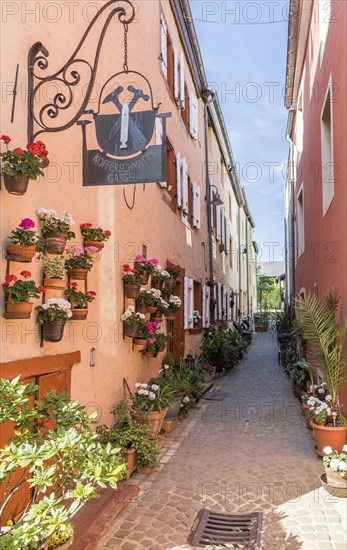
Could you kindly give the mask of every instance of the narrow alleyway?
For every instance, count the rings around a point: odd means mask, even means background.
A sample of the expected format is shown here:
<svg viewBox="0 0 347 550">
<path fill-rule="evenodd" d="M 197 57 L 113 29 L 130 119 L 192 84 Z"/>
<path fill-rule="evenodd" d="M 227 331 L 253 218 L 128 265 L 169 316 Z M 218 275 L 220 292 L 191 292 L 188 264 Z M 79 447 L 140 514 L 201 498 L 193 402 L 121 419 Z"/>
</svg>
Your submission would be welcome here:
<svg viewBox="0 0 347 550">
<path fill-rule="evenodd" d="M 341 516 L 347 507 L 345 501 L 332 498 L 320 488 L 319 476 L 323 471 L 322 461 L 315 456 L 313 439 L 291 390 L 290 382 L 277 362 L 277 347 L 269 334 L 257 334 L 246 358 L 227 377 L 215 381 L 215 387 L 221 387 L 227 394 L 224 400 L 211 402 L 201 401 L 198 409 L 191 413 L 178 433 L 174 432 L 169 436 L 176 441 L 167 452 L 162 470 L 149 475 L 136 474 L 133 479 L 140 484 L 140 495 L 116 522 L 110 536 L 99 545 L 99 550 L 143 550 L 166 550 L 185 543 L 198 509 L 205 508 L 234 513 L 264 512 L 261 548 L 265 550 L 337 550 L 346 548 L 345 526 L 341 521 Z"/>
</svg>

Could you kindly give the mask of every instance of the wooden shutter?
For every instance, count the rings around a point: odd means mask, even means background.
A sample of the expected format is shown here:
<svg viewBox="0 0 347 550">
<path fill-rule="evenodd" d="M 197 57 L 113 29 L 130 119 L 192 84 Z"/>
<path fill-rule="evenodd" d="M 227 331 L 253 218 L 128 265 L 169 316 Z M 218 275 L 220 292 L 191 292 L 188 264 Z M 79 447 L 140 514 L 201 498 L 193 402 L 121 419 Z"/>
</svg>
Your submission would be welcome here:
<svg viewBox="0 0 347 550">
<path fill-rule="evenodd" d="M 174 51 L 174 97 L 176 102 L 178 102 L 180 97 L 180 60 L 179 53 L 177 48 L 175 48 Z"/>
<path fill-rule="evenodd" d="M 187 213 L 189 212 L 188 181 L 188 167 L 186 158 L 184 157 L 182 160 L 182 178 L 181 176 L 182 184 L 182 208 L 183 212 Z"/>
<path fill-rule="evenodd" d="M 189 124 L 189 128 L 191 136 L 195 139 L 198 139 L 198 100 L 196 97 L 192 91 L 189 97 L 189 111 L 190 117 Z"/>
<path fill-rule="evenodd" d="M 185 110 L 185 84 L 184 71 L 185 69 L 184 54 L 182 51 L 180 55 L 179 68 L 179 91 L 180 107 Z"/>
<path fill-rule="evenodd" d="M 201 227 L 201 205 L 200 190 L 200 186 L 195 182 L 193 182 L 193 225 L 196 229 L 200 229 Z"/>
<path fill-rule="evenodd" d="M 167 29 L 166 24 L 163 17 L 161 17 L 161 68 L 166 78 L 168 78 L 168 61 L 167 40 Z"/>
<path fill-rule="evenodd" d="M 177 206 L 178 208 L 182 208 L 182 160 L 181 156 L 178 152 L 176 155 L 176 174 L 177 194 Z"/>
<path fill-rule="evenodd" d="M 194 324 L 194 290 L 193 279 L 185 276 L 184 281 L 184 328 L 187 330 L 193 328 Z"/>
</svg>

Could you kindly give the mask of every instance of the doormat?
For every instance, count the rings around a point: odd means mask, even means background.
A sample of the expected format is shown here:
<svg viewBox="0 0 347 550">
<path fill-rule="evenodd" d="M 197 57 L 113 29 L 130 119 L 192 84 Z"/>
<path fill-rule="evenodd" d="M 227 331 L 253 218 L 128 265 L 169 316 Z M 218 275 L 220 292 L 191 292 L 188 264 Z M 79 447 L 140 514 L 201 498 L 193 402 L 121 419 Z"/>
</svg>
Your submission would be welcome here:
<svg viewBox="0 0 347 550">
<path fill-rule="evenodd" d="M 198 512 L 187 541 L 187 543 L 195 547 L 204 547 L 212 545 L 218 545 L 222 546 L 227 544 L 236 549 L 255 549 L 259 547 L 262 524 L 263 513 L 254 513 L 242 515 L 234 515 L 222 513 L 218 513 L 208 509 L 203 509 Z"/>
<path fill-rule="evenodd" d="M 208 391 L 203 395 L 202 399 L 208 400 L 212 400 L 221 401 L 226 397 L 226 393 L 221 391 L 220 389 L 212 389 Z"/>
</svg>

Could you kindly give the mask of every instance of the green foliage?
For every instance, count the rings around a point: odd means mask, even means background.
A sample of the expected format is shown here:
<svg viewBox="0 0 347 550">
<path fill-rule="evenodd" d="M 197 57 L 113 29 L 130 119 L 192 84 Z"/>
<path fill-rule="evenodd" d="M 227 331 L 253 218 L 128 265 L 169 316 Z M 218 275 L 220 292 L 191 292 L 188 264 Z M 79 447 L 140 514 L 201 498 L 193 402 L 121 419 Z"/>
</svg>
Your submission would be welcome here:
<svg viewBox="0 0 347 550">
<path fill-rule="evenodd" d="M 165 385 L 161 386 L 152 384 L 142 383 L 137 383 L 135 393 L 131 393 L 130 396 L 132 403 L 133 409 L 137 412 L 141 414 L 155 411 L 160 412 L 169 407 L 173 399 L 174 391 L 169 385 Z"/>
<path fill-rule="evenodd" d="M 211 366 L 216 367 L 217 371 L 222 371 L 223 368 L 231 368 L 235 366 L 242 357 L 247 348 L 247 344 L 238 333 L 230 329 L 226 330 L 210 329 L 204 335 L 201 347 L 200 362 L 203 363 L 207 363 Z"/>
<path fill-rule="evenodd" d="M 277 330 L 279 334 L 285 333 L 290 334 L 294 332 L 295 328 L 295 311 L 293 307 L 285 303 L 283 310 L 275 313 L 275 319 Z"/>
<path fill-rule="evenodd" d="M 69 522 L 59 525 L 57 529 L 52 536 L 48 541 L 48 550 L 53 550 L 60 547 L 68 541 L 73 536 L 74 532 L 73 525 Z"/>
<path fill-rule="evenodd" d="M 37 236 L 36 231 L 29 229 L 25 229 L 19 227 L 12 231 L 9 237 L 13 244 L 18 244 L 24 246 L 35 246 L 36 250 L 40 249 L 40 237 Z"/>
<path fill-rule="evenodd" d="M 41 296 L 41 292 L 33 280 L 27 280 L 26 278 L 23 280 L 17 280 L 13 282 L 8 283 L 7 282 L 8 286 L 3 286 L 5 297 L 6 300 L 16 305 L 19 302 L 29 302 L 31 298 L 38 298 Z"/>
<path fill-rule="evenodd" d="M 15 176 L 18 174 L 23 174 L 29 177 L 29 179 L 36 180 L 40 175 L 44 175 L 42 168 L 42 159 L 38 156 L 26 150 L 21 153 L 19 153 L 9 150 L 3 153 L 0 153 L 0 157 L 2 158 L 2 172 L 11 176 Z"/>
<path fill-rule="evenodd" d="M 162 362 L 162 367 L 164 367 L 164 365 L 168 365 L 170 367 L 174 367 L 175 363 L 175 359 L 174 355 L 170 352 L 166 352 L 163 357 Z"/>
<path fill-rule="evenodd" d="M 44 275 L 48 278 L 55 278 L 60 279 L 64 278 L 65 270 L 65 260 L 64 256 L 57 256 L 51 259 L 48 257 L 40 254 L 40 259 L 42 259 L 44 263 Z"/>
<path fill-rule="evenodd" d="M 281 307 L 281 301 L 280 290 L 275 278 L 267 277 L 261 274 L 258 269 L 257 278 L 257 286 L 258 306 L 259 310 L 278 309 Z"/>
<path fill-rule="evenodd" d="M 15 523 L 8 533 L 0 535 L 0 549 L 5 550 L 39 549 L 56 532 L 61 525 L 66 524 L 69 520 L 87 500 L 97 497 L 97 488 L 111 486 L 115 489 L 125 470 L 125 466 L 119 455 L 120 449 L 109 444 L 103 446 L 97 439 L 97 435 L 91 431 L 92 417 L 87 414 L 84 407 L 75 401 L 70 401 L 68 394 L 62 394 L 52 391 L 39 400 L 35 399 L 38 392 L 38 385 L 19 383 L 19 377 L 11 381 L 0 379 L 0 396 L 1 400 L 0 423 L 10 420 L 14 423 L 14 435 L 4 449 L 0 449 L 0 471 L 1 493 L 0 519 L 13 497 L 23 484 L 27 483 L 31 490 L 32 498 L 27 507 L 17 515 Z M 24 468 L 24 474 L 18 478 L 16 474 L 18 468 Z"/>
<path fill-rule="evenodd" d="M 290 367 L 289 371 L 290 377 L 293 383 L 300 387 L 301 389 L 305 390 L 309 387 L 311 380 L 310 374 L 306 362 L 299 361 Z"/>
<path fill-rule="evenodd" d="M 347 330 L 347 324 L 340 327 L 336 317 L 336 310 L 338 306 L 339 298 L 335 290 L 330 290 L 323 301 L 310 294 L 298 298 L 296 302 L 298 314 L 297 328 L 304 338 L 310 341 L 308 353 L 312 363 L 319 366 L 322 370 L 325 376 L 332 398 L 331 407 L 332 411 L 340 414 L 339 401 L 339 391 L 345 380 L 345 357 L 344 353 Z"/>
<path fill-rule="evenodd" d="M 37 322 L 41 325 L 48 321 L 66 321 L 72 316 L 71 309 L 71 304 L 65 300 L 57 298 L 59 299 L 49 299 L 46 303 L 41 306 L 37 306 L 35 309 L 37 313 Z"/>
</svg>

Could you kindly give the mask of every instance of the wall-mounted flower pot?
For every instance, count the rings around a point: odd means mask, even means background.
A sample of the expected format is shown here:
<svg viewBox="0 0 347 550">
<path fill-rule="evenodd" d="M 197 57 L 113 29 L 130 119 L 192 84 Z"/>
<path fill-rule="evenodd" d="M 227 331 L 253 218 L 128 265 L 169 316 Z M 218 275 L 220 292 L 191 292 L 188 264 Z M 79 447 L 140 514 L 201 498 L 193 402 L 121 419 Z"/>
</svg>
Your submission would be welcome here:
<svg viewBox="0 0 347 550">
<path fill-rule="evenodd" d="M 144 350 L 143 353 L 144 356 L 149 357 L 155 357 L 155 356 L 154 352 L 149 352 L 151 351 Z"/>
<path fill-rule="evenodd" d="M 19 173 L 13 176 L 7 174 L 3 174 L 5 187 L 8 193 L 15 195 L 23 195 L 26 193 L 30 179 L 28 176 L 21 173 Z"/>
<path fill-rule="evenodd" d="M 9 302 L 5 302 L 5 311 L 7 315 L 9 313 L 8 318 L 15 319 L 30 319 L 33 307 L 33 302 L 22 302 L 14 303 Z"/>
<path fill-rule="evenodd" d="M 153 306 L 147 306 L 147 312 L 151 314 L 153 314 L 157 312 L 157 307 Z"/>
<path fill-rule="evenodd" d="M 165 287 L 168 288 L 172 289 L 173 288 L 176 286 L 178 278 L 173 276 L 170 276 L 170 278 L 167 278 L 165 281 Z"/>
<path fill-rule="evenodd" d="M 155 322 L 160 323 L 163 321 L 163 314 L 159 313 L 161 312 L 156 312 L 156 313 L 151 315 L 151 322 Z"/>
<path fill-rule="evenodd" d="M 65 290 L 67 284 L 65 279 L 57 278 L 51 278 L 45 277 L 44 279 L 44 283 L 43 283 L 45 288 L 55 290 Z"/>
<path fill-rule="evenodd" d="M 45 238 L 45 249 L 47 253 L 57 255 L 61 255 L 65 252 L 66 245 L 68 238 L 67 234 L 62 232 L 57 232 L 55 233 L 47 233 L 44 238 Z"/>
<path fill-rule="evenodd" d="M 134 299 L 138 298 L 140 291 L 140 285 L 129 284 L 125 284 L 124 286 L 125 292 L 125 296 L 128 298 Z"/>
<path fill-rule="evenodd" d="M 143 284 L 147 284 L 149 280 L 149 277 L 150 273 L 148 272 L 144 272 L 140 275 L 141 279 L 141 283 Z"/>
<path fill-rule="evenodd" d="M 142 346 L 146 346 L 147 344 L 147 340 L 145 339 L 135 338 L 134 341 L 134 345 Z"/>
<path fill-rule="evenodd" d="M 68 270 L 68 274 L 69 273 L 71 279 L 76 280 L 86 280 L 88 275 L 88 270 L 86 269 L 76 268 L 72 268 Z"/>
<path fill-rule="evenodd" d="M 131 338 L 136 338 L 138 337 L 140 332 L 140 328 L 141 328 L 139 324 L 129 324 L 125 322 L 124 327 L 124 335 Z"/>
<path fill-rule="evenodd" d="M 98 249 L 98 251 L 102 250 L 104 247 L 104 243 L 99 241 L 85 240 L 84 241 L 84 246 L 87 247 L 94 247 Z"/>
<path fill-rule="evenodd" d="M 166 314 L 166 317 L 168 321 L 174 321 L 176 318 L 176 313 L 174 312 L 170 312 Z"/>
<path fill-rule="evenodd" d="M 35 255 L 36 249 L 35 251 L 35 246 L 24 246 L 17 244 L 12 245 L 7 245 L 7 259 L 18 262 L 28 263 L 32 261 L 32 260 Z"/>
<path fill-rule="evenodd" d="M 346 442 L 347 426 L 339 426 L 333 427 L 315 424 L 315 423 L 311 421 L 310 424 L 313 430 L 315 438 L 316 444 L 316 451 L 317 455 L 324 457 L 325 455 L 324 450 L 323 452 L 324 447 L 330 446 L 334 450 L 338 451 L 340 454 L 342 451 L 342 449 Z"/>
<path fill-rule="evenodd" d="M 43 340 L 50 342 L 58 342 L 62 340 L 66 321 L 46 321 L 43 325 Z"/>
<path fill-rule="evenodd" d="M 136 312 L 144 314 L 147 313 L 147 305 L 145 304 L 141 304 L 137 299 L 136 304 Z"/>
<path fill-rule="evenodd" d="M 86 320 L 88 315 L 88 308 L 74 308 L 74 307 L 71 309 L 72 315 L 71 319 L 74 320 Z"/>
</svg>

